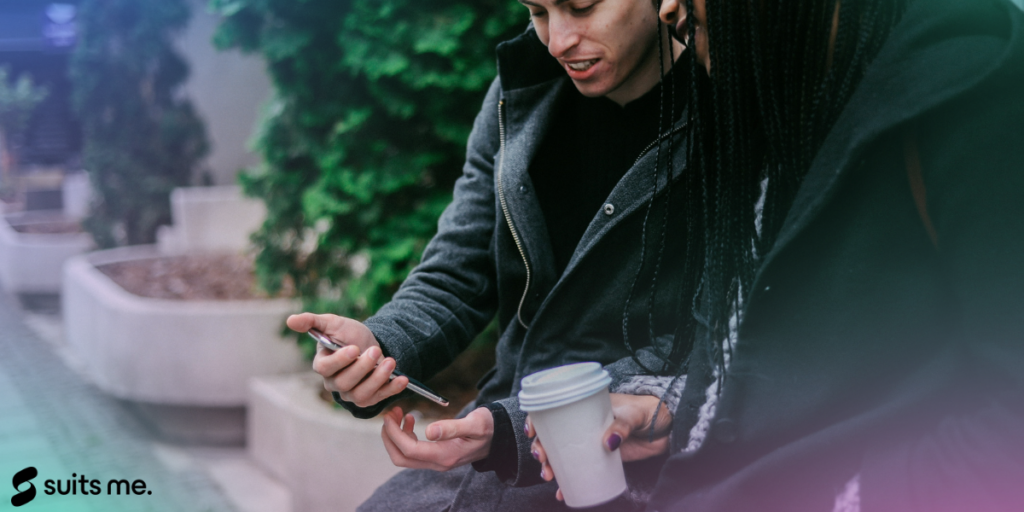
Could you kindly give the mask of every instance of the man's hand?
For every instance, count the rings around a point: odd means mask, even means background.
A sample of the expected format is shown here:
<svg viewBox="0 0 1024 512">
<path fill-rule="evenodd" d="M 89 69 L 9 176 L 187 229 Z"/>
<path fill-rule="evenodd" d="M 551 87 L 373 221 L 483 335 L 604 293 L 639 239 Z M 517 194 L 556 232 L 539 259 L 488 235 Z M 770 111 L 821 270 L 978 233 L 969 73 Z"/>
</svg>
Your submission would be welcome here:
<svg viewBox="0 0 1024 512">
<path fill-rule="evenodd" d="M 462 419 L 436 421 L 427 427 L 426 434 L 427 440 L 419 440 L 414 432 L 415 420 L 411 414 L 405 414 L 403 423 L 403 411 L 397 407 L 384 414 L 384 423 L 382 434 L 385 447 L 393 463 L 397 466 L 415 469 L 430 469 L 438 471 L 446 471 L 485 458 L 489 452 L 494 429 L 492 413 L 485 407 L 478 408 Z"/>
<path fill-rule="evenodd" d="M 612 393 L 611 399 L 614 421 L 604 434 L 603 447 L 610 452 L 621 448 L 621 458 L 625 462 L 645 459 L 667 452 L 669 443 L 668 435 L 671 431 L 672 415 L 657 397 L 645 395 L 629 395 Z M 534 439 L 531 449 L 533 455 L 542 465 L 541 477 L 547 482 L 555 478 L 554 470 L 550 465 L 543 446 L 539 439 Z M 653 442 L 649 442 L 648 434 L 652 418 L 656 410 L 658 415 L 655 425 Z M 530 437 L 535 437 L 536 433 L 528 417 L 525 433 Z M 560 488 L 556 494 L 556 498 L 561 501 L 563 497 Z"/>
<path fill-rule="evenodd" d="M 390 376 L 397 363 L 393 358 L 384 358 L 378 343 L 368 328 L 356 320 L 329 314 L 302 313 L 290 316 L 286 322 L 289 328 L 298 332 L 305 332 L 314 327 L 346 347 L 334 352 L 319 345 L 313 361 L 313 369 L 324 378 L 324 386 L 327 390 L 339 393 L 342 399 L 361 407 L 369 407 L 404 390 L 408 383 L 408 378 L 400 376 L 390 381 Z"/>
</svg>

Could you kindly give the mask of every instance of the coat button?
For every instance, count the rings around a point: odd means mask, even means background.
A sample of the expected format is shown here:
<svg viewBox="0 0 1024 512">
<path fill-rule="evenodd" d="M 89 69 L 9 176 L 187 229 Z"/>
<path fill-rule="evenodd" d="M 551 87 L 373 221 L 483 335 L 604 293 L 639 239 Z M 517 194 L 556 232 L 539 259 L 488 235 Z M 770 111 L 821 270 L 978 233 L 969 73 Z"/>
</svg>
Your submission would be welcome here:
<svg viewBox="0 0 1024 512">
<path fill-rule="evenodd" d="M 606 215 L 610 216 L 614 214 L 615 210 L 615 209 L 614 205 L 610 203 L 606 203 L 603 207 L 603 211 Z"/>
<path fill-rule="evenodd" d="M 724 444 L 729 444 L 735 441 L 738 435 L 736 422 L 730 419 L 721 419 L 716 422 L 714 426 L 714 435 L 715 439 Z"/>
<path fill-rule="evenodd" d="M 519 188 L 519 192 L 525 194 L 526 192 L 526 187 L 525 185 L 521 185 Z"/>
</svg>

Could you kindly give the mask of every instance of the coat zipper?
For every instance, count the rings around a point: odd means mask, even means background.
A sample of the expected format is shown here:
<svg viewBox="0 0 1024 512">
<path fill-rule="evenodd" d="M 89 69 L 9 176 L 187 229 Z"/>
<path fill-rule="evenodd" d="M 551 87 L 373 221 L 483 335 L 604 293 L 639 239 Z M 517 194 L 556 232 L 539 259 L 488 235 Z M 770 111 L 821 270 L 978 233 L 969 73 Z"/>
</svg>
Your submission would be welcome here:
<svg viewBox="0 0 1024 512">
<path fill-rule="evenodd" d="M 531 269 L 522 244 L 517 231 L 512 221 L 507 205 L 504 192 L 503 182 L 501 178 L 503 167 L 505 152 L 504 101 L 500 100 L 498 105 L 499 135 L 499 159 L 497 175 L 499 199 L 503 214 L 511 232 L 514 242 L 524 262 L 526 273 L 526 284 L 520 301 L 517 310 L 517 319 L 522 326 L 528 330 L 529 326 L 524 322 L 521 315 L 522 309 L 529 292 L 531 277 Z"/>
</svg>

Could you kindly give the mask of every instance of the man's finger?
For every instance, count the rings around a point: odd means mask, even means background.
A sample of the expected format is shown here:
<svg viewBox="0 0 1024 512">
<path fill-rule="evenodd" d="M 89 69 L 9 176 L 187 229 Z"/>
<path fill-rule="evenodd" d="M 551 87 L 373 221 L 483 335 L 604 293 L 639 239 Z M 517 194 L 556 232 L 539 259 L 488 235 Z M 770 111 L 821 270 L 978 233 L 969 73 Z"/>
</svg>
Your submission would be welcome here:
<svg viewBox="0 0 1024 512">
<path fill-rule="evenodd" d="M 390 411 L 385 416 L 381 436 L 385 449 L 388 453 L 391 460 L 396 466 L 414 469 L 434 469 L 426 467 L 428 466 L 421 462 L 411 460 L 404 455 L 400 449 L 391 438 L 388 432 L 388 423 L 394 420 Z"/>
<path fill-rule="evenodd" d="M 465 417 L 460 419 L 446 420 L 437 421 L 428 426 L 426 433 L 427 440 L 435 441 L 441 441 L 459 438 L 479 438 L 486 435 L 487 426 L 487 422 L 491 417 L 491 413 L 488 409 L 481 407 L 473 411 Z"/>
<path fill-rule="evenodd" d="M 382 439 L 386 450 L 394 465 L 405 468 L 414 469 L 427 469 L 442 472 L 448 469 L 427 461 L 423 461 L 410 458 L 405 456 L 386 432 L 382 431 Z"/>
<path fill-rule="evenodd" d="M 439 452 L 439 446 L 435 443 L 420 441 L 413 436 L 403 431 L 398 423 L 392 419 L 392 421 L 385 421 L 385 429 L 386 433 L 391 440 L 406 458 L 422 461 L 438 461 L 443 454 Z"/>
<path fill-rule="evenodd" d="M 359 349 L 356 347 L 345 347 L 340 350 L 333 352 L 320 347 L 314 357 L 312 366 L 314 371 L 326 378 L 330 378 L 356 361 L 359 356 Z"/>
<path fill-rule="evenodd" d="M 395 367 L 395 360 L 388 358 L 382 362 L 360 381 L 356 383 L 350 390 L 350 394 L 360 402 L 370 402 L 373 398 L 377 396 L 380 389 L 389 383 L 390 376 Z M 364 354 L 365 360 L 358 363 L 362 367 L 372 367 L 374 354 L 379 350 L 371 348 Z"/>
<path fill-rule="evenodd" d="M 401 430 L 400 426 L 391 417 L 385 420 L 384 435 L 391 444 L 400 452 L 405 464 L 411 464 L 402 467 L 426 468 L 438 471 L 445 471 L 451 468 L 443 464 L 446 455 L 443 451 L 443 447 L 435 443 L 418 440 Z"/>
<path fill-rule="evenodd" d="M 307 332 L 312 327 L 313 327 L 316 315 L 312 313 L 305 312 L 298 314 L 290 315 L 286 320 L 286 325 L 291 329 L 297 332 Z"/>
<path fill-rule="evenodd" d="M 407 377 L 401 376 L 403 377 L 397 377 L 378 390 L 374 397 L 374 402 L 376 403 L 390 397 L 398 394 L 405 390 L 409 382 Z"/>
<path fill-rule="evenodd" d="M 318 315 L 314 322 L 314 326 L 340 343 L 357 346 L 362 351 L 379 345 L 373 335 L 365 325 L 354 319 L 333 315 Z M 378 357 L 378 364 L 383 357 L 382 352 Z"/>
<path fill-rule="evenodd" d="M 426 436 L 428 440 L 435 441 L 439 441 L 451 439 L 464 436 L 462 425 L 465 419 L 454 419 L 450 420 L 439 420 L 429 425 L 426 431 Z"/>
<path fill-rule="evenodd" d="M 375 347 L 371 347 L 356 359 L 356 360 L 336 374 L 333 378 L 335 386 L 342 391 L 352 391 L 375 369 L 377 357 L 380 353 L 380 349 Z"/>
<path fill-rule="evenodd" d="M 414 429 L 416 420 L 412 414 L 405 414 L 402 426 L 402 430 L 407 434 L 413 438 L 417 439 Z"/>
</svg>

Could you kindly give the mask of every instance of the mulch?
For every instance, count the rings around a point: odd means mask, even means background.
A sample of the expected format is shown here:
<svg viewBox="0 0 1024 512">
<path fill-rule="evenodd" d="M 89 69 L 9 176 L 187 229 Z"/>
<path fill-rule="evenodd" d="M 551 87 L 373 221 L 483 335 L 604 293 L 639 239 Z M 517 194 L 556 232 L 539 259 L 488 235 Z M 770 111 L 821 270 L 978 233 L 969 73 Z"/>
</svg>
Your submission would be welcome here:
<svg viewBox="0 0 1024 512">
<path fill-rule="evenodd" d="M 267 294 L 257 287 L 252 258 L 234 254 L 171 256 L 98 265 L 98 269 L 127 291 L 143 297 L 176 300 L 247 300 L 268 298 Z M 292 295 L 291 289 L 287 286 L 274 297 L 287 297 Z"/>
</svg>

